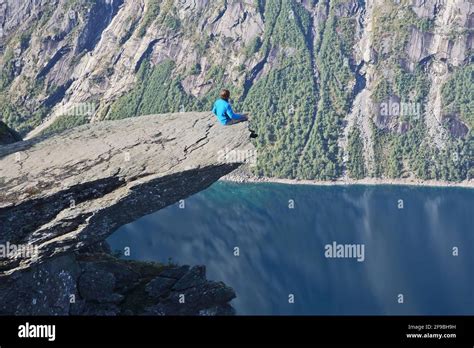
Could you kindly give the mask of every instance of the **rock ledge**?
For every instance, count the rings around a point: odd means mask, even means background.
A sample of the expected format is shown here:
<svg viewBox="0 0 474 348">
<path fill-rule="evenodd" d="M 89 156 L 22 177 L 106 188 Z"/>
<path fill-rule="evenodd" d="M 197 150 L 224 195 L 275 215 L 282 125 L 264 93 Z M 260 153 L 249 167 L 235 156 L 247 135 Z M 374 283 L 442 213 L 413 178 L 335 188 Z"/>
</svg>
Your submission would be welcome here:
<svg viewBox="0 0 474 348">
<path fill-rule="evenodd" d="M 49 138 L 36 138 L 0 147 L 0 219 L 2 223 L 0 234 L 0 244 L 8 243 L 36 248 L 37 253 L 33 255 L 0 259 L 0 275 L 27 268 L 52 257 L 83 248 L 101 242 L 121 226 L 147 214 L 154 212 L 204 189 L 242 164 L 248 156 L 253 154 L 253 147 L 250 142 L 251 134 L 246 123 L 225 127 L 218 124 L 211 113 L 181 113 L 177 114 L 153 115 L 114 121 L 107 121 L 81 126 Z M 237 151 L 246 156 L 238 156 L 226 157 L 224 152 Z"/>
</svg>

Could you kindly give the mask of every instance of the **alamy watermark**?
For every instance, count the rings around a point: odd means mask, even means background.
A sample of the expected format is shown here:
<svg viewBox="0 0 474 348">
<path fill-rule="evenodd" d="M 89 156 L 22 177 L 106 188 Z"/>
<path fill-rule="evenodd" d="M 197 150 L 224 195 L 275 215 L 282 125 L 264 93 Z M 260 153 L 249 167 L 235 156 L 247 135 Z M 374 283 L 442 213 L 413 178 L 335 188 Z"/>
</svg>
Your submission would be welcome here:
<svg viewBox="0 0 474 348">
<path fill-rule="evenodd" d="M 325 245 L 325 250 L 324 254 L 326 258 L 353 258 L 362 263 L 365 259 L 365 244 L 339 244 L 335 241 L 333 241 L 332 244 Z"/>
<path fill-rule="evenodd" d="M 409 117 L 415 119 L 419 119 L 421 116 L 421 103 L 403 102 L 388 100 L 390 101 L 379 103 L 379 115 L 385 117 Z"/>
<path fill-rule="evenodd" d="M 0 244 L 0 259 L 7 259 L 24 258 L 24 259 L 37 257 L 39 253 L 38 246 L 31 245 L 25 244 L 15 244 L 8 242 L 4 244 Z"/>
<path fill-rule="evenodd" d="M 243 150 L 235 149 L 231 150 L 227 147 L 218 151 L 218 156 L 217 160 L 221 163 L 244 163 L 248 164 L 252 167 L 256 165 L 257 161 L 257 149 L 251 149 Z"/>
<path fill-rule="evenodd" d="M 57 114 L 61 116 L 71 116 L 82 117 L 84 116 L 90 119 L 96 111 L 97 104 L 93 102 L 85 102 L 81 103 L 75 103 L 71 105 L 61 105 L 58 107 Z"/>
<path fill-rule="evenodd" d="M 56 335 L 56 325 L 43 325 L 31 324 L 27 321 L 26 323 L 18 327 L 18 338 L 46 338 L 49 342 L 55 341 Z"/>
</svg>

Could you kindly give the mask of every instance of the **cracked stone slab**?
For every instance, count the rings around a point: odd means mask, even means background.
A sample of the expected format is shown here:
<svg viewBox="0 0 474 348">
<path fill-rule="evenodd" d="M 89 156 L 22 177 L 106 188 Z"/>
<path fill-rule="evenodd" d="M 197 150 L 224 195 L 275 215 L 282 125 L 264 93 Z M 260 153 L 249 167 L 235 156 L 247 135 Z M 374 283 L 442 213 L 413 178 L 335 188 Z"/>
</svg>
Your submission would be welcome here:
<svg viewBox="0 0 474 348">
<path fill-rule="evenodd" d="M 0 243 L 11 243 L 38 247 L 34 256 L 0 259 L 0 273 L 8 274 L 18 269 L 22 269 L 48 258 L 85 247 L 104 239 L 121 226 L 147 214 L 154 212 L 202 190 L 250 159 L 242 156 L 225 157 L 222 152 L 237 151 L 247 154 L 254 154 L 254 148 L 250 141 L 251 134 L 246 123 L 230 126 L 221 126 L 211 113 L 183 113 L 145 116 L 115 121 L 107 121 L 81 126 L 49 138 L 36 138 L 0 147 Z"/>
</svg>

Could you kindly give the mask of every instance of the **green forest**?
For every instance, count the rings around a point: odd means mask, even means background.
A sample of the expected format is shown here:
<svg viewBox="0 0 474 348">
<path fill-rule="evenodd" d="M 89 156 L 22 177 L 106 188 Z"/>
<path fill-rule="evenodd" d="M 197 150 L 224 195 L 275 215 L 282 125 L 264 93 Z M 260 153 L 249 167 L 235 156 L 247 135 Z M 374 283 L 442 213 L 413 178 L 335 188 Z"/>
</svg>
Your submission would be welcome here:
<svg viewBox="0 0 474 348">
<path fill-rule="evenodd" d="M 267 1 L 264 6 L 265 26 L 265 37 L 256 39 L 246 48 L 244 54 L 268 56 L 270 50 L 278 49 L 279 66 L 250 86 L 242 99 L 243 88 L 239 86 L 230 86 L 235 96 L 235 110 L 241 109 L 252 115 L 252 126 L 259 135 L 255 144 L 259 153 L 256 174 L 284 178 L 327 179 L 337 178 L 342 172 L 340 155 L 337 144 L 340 128 L 340 121 L 349 110 L 351 92 L 350 83 L 354 78 L 345 58 L 349 45 L 336 33 L 340 28 L 345 37 L 350 37 L 351 21 L 336 18 L 331 7 L 330 17 L 325 26 L 320 29 L 323 35 L 314 48 L 309 13 L 301 4 L 293 1 Z M 116 119 L 140 115 L 191 110 L 210 110 L 220 88 L 217 82 L 213 89 L 201 99 L 190 97 L 183 90 L 179 81 L 186 76 L 174 75 L 173 61 L 165 61 L 153 67 L 146 59 L 138 70 L 136 87 L 130 92 L 119 98 L 110 108 L 107 119 Z M 226 71 L 217 65 L 208 71 L 209 79 L 218 82 Z M 317 83 L 314 74 L 315 64 L 320 69 L 321 81 Z M 193 67 L 189 73 L 195 73 L 199 67 Z"/>
<path fill-rule="evenodd" d="M 336 16 L 336 8 L 341 1 L 330 1 L 327 21 L 322 21 L 318 30 L 320 37 L 313 37 L 311 18 L 306 9 L 297 1 L 255 1 L 265 17 L 265 35 L 254 39 L 242 52 L 247 58 L 257 54 L 268 56 L 271 50 L 277 50 L 279 65 L 250 86 L 244 95 L 242 86 L 226 86 L 233 90 L 236 110 L 243 110 L 252 116 L 251 126 L 259 136 L 255 141 L 259 156 L 255 174 L 268 177 L 332 180 L 342 176 L 345 167 L 348 177 L 359 179 L 369 176 L 397 178 L 404 177 L 411 172 L 420 178 L 459 181 L 473 176 L 472 161 L 473 136 L 471 131 L 465 139 L 454 139 L 442 150 L 436 150 L 429 144 L 423 117 L 401 119 L 400 124 L 407 124 L 406 131 L 402 133 L 383 130 L 372 124 L 375 161 L 374 173 L 370 173 L 366 167 L 364 149 L 360 132 L 356 126 L 349 134 L 347 163 L 343 163 L 341 150 L 338 145 L 343 123 L 350 111 L 356 77 L 351 55 L 354 42 L 355 18 Z M 214 82 L 212 90 L 199 100 L 184 93 L 180 81 L 187 76 L 174 73 L 173 61 L 164 61 L 154 67 L 145 59 L 139 70 L 135 89 L 118 99 L 110 108 L 107 118 L 116 119 L 137 115 L 195 110 L 201 111 L 210 110 L 220 87 L 218 82 L 224 77 L 225 69 L 216 65 L 208 71 L 208 78 Z M 397 44 L 376 63 L 379 71 L 393 70 L 393 77 L 388 79 L 380 77 L 372 96 L 374 102 L 382 102 L 392 95 L 400 98 L 401 103 L 421 104 L 423 115 L 430 83 L 422 65 L 411 72 L 401 66 L 403 46 L 407 41 L 410 27 L 430 32 L 433 23 L 419 19 L 406 7 L 404 21 L 394 24 L 398 17 L 389 11 L 380 15 L 382 19 L 373 36 L 380 38 L 388 32 L 392 33 Z M 473 69 L 470 65 L 455 72 L 443 90 L 443 98 L 446 105 L 446 113 L 456 113 L 473 129 Z M 200 66 L 192 66 L 188 74 L 200 73 Z M 319 75 L 315 79 L 315 69 Z"/>
<path fill-rule="evenodd" d="M 389 125 L 381 126 L 376 118 L 369 120 L 371 135 L 369 140 L 358 121 L 348 132 L 347 147 L 342 150 L 340 141 L 356 95 L 367 81 L 354 57 L 354 47 L 359 24 L 355 15 L 347 13 L 347 0 L 320 1 L 324 11 L 324 20 L 314 20 L 314 15 L 298 0 L 254 0 L 253 5 L 264 19 L 264 30 L 240 49 L 239 54 L 246 63 L 257 57 L 265 63 L 272 59 L 272 68 L 260 74 L 243 63 L 234 68 L 243 78 L 230 81 L 227 67 L 220 64 L 205 67 L 205 79 L 211 87 L 198 98 L 184 91 L 182 80 L 202 74 L 204 68 L 198 63 L 182 68 L 170 59 L 157 59 L 149 53 L 137 65 L 134 87 L 101 110 L 100 118 L 114 120 L 143 115 L 193 111 L 209 111 L 221 88 L 231 89 L 234 111 L 248 113 L 251 119 L 250 126 L 259 136 L 253 141 L 258 151 L 257 166 L 253 169 L 257 175 L 280 178 L 334 180 L 344 175 L 356 179 L 373 177 L 433 179 L 459 181 L 474 177 L 473 161 L 474 137 L 474 65 L 469 62 L 461 66 L 448 66 L 451 78 L 442 86 L 443 126 L 448 134 L 451 120 L 468 126 L 467 134 L 460 137 L 449 137 L 442 148 L 433 147 L 424 118 L 431 84 L 428 62 L 408 67 L 405 49 L 413 30 L 432 35 L 434 22 L 418 17 L 410 7 L 393 3 L 382 6 L 375 6 L 372 61 L 374 73 L 370 90 L 372 102 L 376 105 L 395 99 L 402 104 L 420 106 L 418 115 L 402 115 Z M 8 97 L 7 91 L 15 76 L 16 64 L 14 51 L 8 46 L 2 57 L 3 67 L 0 72 L 0 111 L 6 124 L 23 133 L 38 125 L 51 111 L 47 96 L 59 94 L 60 90 L 40 79 L 28 87 L 28 93 L 46 101 L 39 107 L 31 110 Z M 170 33 L 179 33 L 191 24 L 182 22 L 173 1 L 167 0 L 159 3 L 151 1 L 139 23 L 134 23 L 120 42 L 128 40 L 134 32 L 138 38 L 144 38 L 150 26 L 158 26 Z M 53 134 L 88 122 L 87 114 L 79 117 L 60 117 L 42 134 Z M 225 46 L 228 39 L 206 34 L 192 33 L 194 48 L 199 55 L 206 55 L 213 40 Z M 12 39 L 21 49 L 27 49 L 32 30 Z M 368 169 L 364 141 L 373 144 L 373 167 Z M 69 1 L 68 6 L 75 6 L 76 1 Z M 387 41 L 393 45 L 388 50 Z"/>
</svg>

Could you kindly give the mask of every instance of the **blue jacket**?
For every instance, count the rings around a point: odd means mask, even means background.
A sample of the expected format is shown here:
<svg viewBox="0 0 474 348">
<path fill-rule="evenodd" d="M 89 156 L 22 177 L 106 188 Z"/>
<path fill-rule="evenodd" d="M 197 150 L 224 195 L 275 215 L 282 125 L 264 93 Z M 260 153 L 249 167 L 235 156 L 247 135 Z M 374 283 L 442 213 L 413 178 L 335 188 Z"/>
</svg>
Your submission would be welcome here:
<svg viewBox="0 0 474 348">
<path fill-rule="evenodd" d="M 232 119 L 239 120 L 243 117 L 242 116 L 234 113 L 231 106 L 229 102 L 223 99 L 218 99 L 214 104 L 212 111 L 217 117 L 220 122 L 224 125 L 225 125 Z"/>
</svg>

